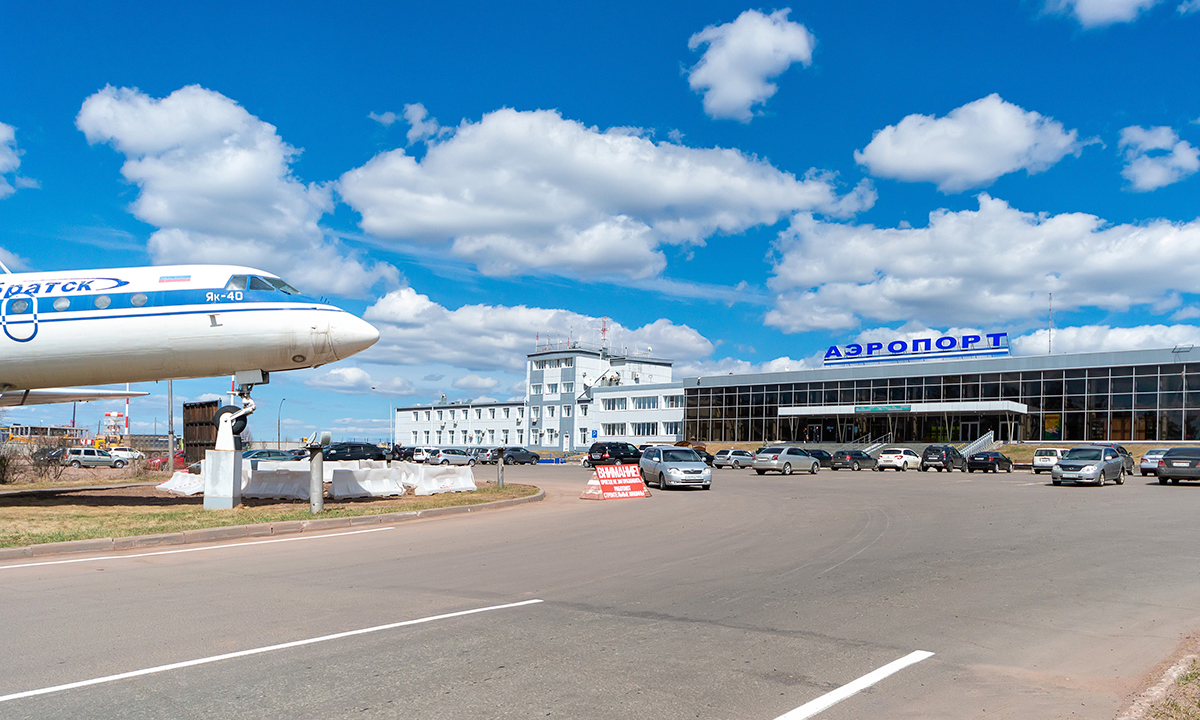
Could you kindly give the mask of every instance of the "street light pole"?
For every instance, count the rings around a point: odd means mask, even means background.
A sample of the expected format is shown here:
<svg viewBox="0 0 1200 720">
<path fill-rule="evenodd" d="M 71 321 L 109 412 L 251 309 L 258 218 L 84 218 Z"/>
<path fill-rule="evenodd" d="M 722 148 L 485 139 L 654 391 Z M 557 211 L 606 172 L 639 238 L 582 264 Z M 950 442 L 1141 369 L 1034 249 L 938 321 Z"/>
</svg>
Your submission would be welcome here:
<svg viewBox="0 0 1200 720">
<path fill-rule="evenodd" d="M 280 430 L 281 424 L 281 411 L 282 405 L 287 398 L 281 398 L 278 408 L 277 413 L 277 450 L 281 449 L 281 434 Z"/>
<path fill-rule="evenodd" d="M 389 453 L 393 447 L 394 448 L 396 444 L 395 425 L 395 419 L 394 406 L 391 397 L 386 393 L 375 386 L 372 386 L 371 389 L 385 395 L 389 402 L 389 426 L 390 440 Z"/>
</svg>

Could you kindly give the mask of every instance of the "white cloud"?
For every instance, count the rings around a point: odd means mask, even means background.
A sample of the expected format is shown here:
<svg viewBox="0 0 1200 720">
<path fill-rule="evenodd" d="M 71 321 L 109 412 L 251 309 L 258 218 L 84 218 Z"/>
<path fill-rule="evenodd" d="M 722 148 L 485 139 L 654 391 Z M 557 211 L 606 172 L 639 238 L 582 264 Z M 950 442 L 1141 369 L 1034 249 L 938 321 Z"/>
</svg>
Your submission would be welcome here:
<svg viewBox="0 0 1200 720">
<path fill-rule="evenodd" d="M 384 153 L 342 176 L 338 190 L 345 201 L 362 214 L 361 228 L 380 238 L 413 240 L 439 246 L 449 243 L 449 253 L 476 264 L 484 274 L 499 276 L 549 272 L 576 277 L 652 277 L 666 266 L 662 245 L 701 244 L 714 233 L 737 234 L 800 210 L 846 217 L 874 204 L 875 193 L 867 180 L 849 194 L 837 196 L 834 176 L 813 170 L 800 180 L 764 161 L 727 148 L 696 149 L 665 142 L 657 144 L 627 127 L 601 131 L 561 117 L 557 112 L 502 109 L 485 115 L 478 123 L 463 122 L 450 137 L 430 141 L 421 161 L 399 149 Z"/>
<path fill-rule="evenodd" d="M 1046 7 L 1048 12 L 1072 15 L 1085 28 L 1090 28 L 1133 21 L 1143 11 L 1158 4 L 1161 0 L 1047 0 Z"/>
<path fill-rule="evenodd" d="M 491 377 L 482 377 L 477 374 L 469 374 L 456 380 L 452 384 L 453 387 L 461 389 L 474 390 L 489 390 L 496 387 L 499 384 L 497 380 Z"/>
<path fill-rule="evenodd" d="M 790 9 L 782 9 L 766 15 L 756 10 L 747 10 L 732 22 L 717 26 L 710 25 L 690 38 L 687 46 L 694 51 L 703 45 L 708 46 L 701 58 L 688 72 L 688 81 L 692 91 L 703 94 L 704 111 L 711 117 L 749 122 L 753 116 L 752 107 L 763 103 L 777 92 L 777 86 L 767 80 L 777 77 L 795 63 L 810 66 L 816 38 L 805 26 L 787 19 Z"/>
<path fill-rule="evenodd" d="M 39 186 L 36 180 L 16 175 L 21 162 L 20 157 L 23 153 L 17 146 L 15 127 L 0 122 L 0 199 L 4 199 L 14 194 L 17 189 L 30 188 L 35 188 Z M 12 173 L 13 177 L 11 181 L 4 176 Z"/>
<path fill-rule="evenodd" d="M 379 114 L 372 111 L 368 115 L 369 118 L 383 125 L 383 126 L 388 127 L 395 123 L 398 118 L 396 113 L 389 111 Z"/>
<path fill-rule="evenodd" d="M 933 181 L 942 193 L 954 193 L 988 185 L 1003 175 L 1021 170 L 1033 175 L 1048 169 L 1068 154 L 1080 154 L 1082 146 L 1075 130 L 1065 131 L 1062 123 L 1004 101 L 995 93 L 955 109 L 943 118 L 914 114 L 877 132 L 865 149 L 854 153 L 855 160 L 873 175 L 910 182 Z"/>
<path fill-rule="evenodd" d="M 1186 15 L 1200 10 L 1200 0 L 1186 0 L 1177 6 L 1177 11 L 1182 15 Z"/>
<path fill-rule="evenodd" d="M 544 341 L 548 333 L 587 342 L 598 342 L 601 319 L 564 310 L 513 306 L 469 305 L 451 311 L 408 287 L 390 292 L 365 311 L 364 317 L 379 328 L 382 340 L 367 353 L 371 362 L 398 364 L 442 364 L 473 370 L 504 370 L 523 373 L 527 353 L 531 351 L 539 333 Z M 712 352 L 713 344 L 690 327 L 661 319 L 636 329 L 629 329 L 609 320 L 608 338 L 613 349 L 645 350 L 647 346 L 654 347 L 654 356 L 685 360 L 704 358 Z"/>
<path fill-rule="evenodd" d="M 1147 192 L 1182 180 L 1200 170 L 1200 150 L 1183 140 L 1171 128 L 1162 126 L 1149 128 L 1132 126 L 1122 129 L 1119 146 L 1124 152 L 1126 163 L 1121 175 L 1129 180 L 1134 191 Z"/>
<path fill-rule="evenodd" d="M 373 379 L 368 372 L 358 367 L 337 367 L 329 370 L 325 373 L 305 380 L 306 385 L 321 390 L 327 390 L 349 394 L 365 394 L 376 392 L 391 396 L 416 394 L 417 390 L 410 381 L 400 377 L 394 377 L 381 381 Z"/>
<path fill-rule="evenodd" d="M 1048 292 L 1053 292 L 1056 309 L 1068 310 L 1089 307 L 1121 312 L 1137 305 L 1172 307 L 1173 294 L 1194 292 L 1196 271 L 1200 264 L 1200 219 L 1185 224 L 1156 220 L 1143 224 L 1110 225 L 1100 218 L 1082 213 L 1040 215 L 1018 211 L 1002 201 L 981 193 L 978 210 L 932 212 L 927 227 L 906 229 L 826 223 L 801 215 L 777 238 L 774 275 L 767 284 L 776 294 L 775 306 L 766 316 L 767 324 L 788 331 L 852 328 L 867 320 L 889 322 L 912 319 L 929 325 L 984 324 L 994 328 L 997 323 L 1040 317 L 1045 313 Z"/>
<path fill-rule="evenodd" d="M 278 272 L 305 291 L 359 297 L 378 281 L 394 286 L 398 281 L 398 270 L 384 263 L 368 264 L 325 237 L 317 221 L 334 207 L 329 187 L 316 184 L 306 185 L 291 175 L 290 164 L 300 152 L 283 141 L 273 128 L 221 94 L 193 85 L 176 91 L 159 100 L 134 89 L 106 87 L 85 100 L 75 121 L 90 143 L 108 142 L 128 158 L 122 167 L 123 177 L 139 186 L 141 192 L 130 208 L 137 218 L 162 228 L 151 236 L 148 249 L 156 262 L 236 262 Z"/>
<path fill-rule="evenodd" d="M 1127 350 L 1172 348 L 1181 345 L 1200 345 L 1200 326 L 1185 325 L 1151 325 L 1123 328 L 1100 325 L 1058 328 L 1053 331 L 1052 342 L 1054 354 L 1109 351 L 1115 348 Z M 1048 330 L 1043 329 L 1009 340 L 1014 355 L 1045 355 L 1049 346 L 1047 340 Z"/>
<path fill-rule="evenodd" d="M 25 269 L 28 265 L 25 259 L 10 251 L 0 246 L 0 262 L 13 271 Z"/>
<path fill-rule="evenodd" d="M 404 105 L 404 117 L 411 127 L 405 135 L 409 145 L 448 133 L 451 129 L 441 129 L 435 118 L 428 117 L 427 109 L 422 104 L 417 103 Z"/>
<path fill-rule="evenodd" d="M 675 363 L 674 374 L 676 378 L 699 376 L 727 375 L 732 374 L 740 375 L 754 373 L 793 371 L 821 366 L 819 361 L 814 363 L 812 359 L 794 359 L 787 356 L 783 356 L 757 364 L 742 359 L 729 357 L 716 360 L 697 360 Z"/>
</svg>

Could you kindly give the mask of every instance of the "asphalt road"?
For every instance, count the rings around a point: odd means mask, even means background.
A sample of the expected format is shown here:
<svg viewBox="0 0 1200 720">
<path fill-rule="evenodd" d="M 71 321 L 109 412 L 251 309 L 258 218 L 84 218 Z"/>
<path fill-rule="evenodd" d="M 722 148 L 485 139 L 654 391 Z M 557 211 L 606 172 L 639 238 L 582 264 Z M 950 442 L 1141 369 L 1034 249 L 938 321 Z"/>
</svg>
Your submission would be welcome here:
<svg viewBox="0 0 1200 720">
<path fill-rule="evenodd" d="M 372 532 L 336 533 L 277 542 L 206 546 L 203 550 L 43 565 L 1 564 L 0 718 L 371 718 L 776 718 L 918 649 L 935 653 L 815 716 L 819 718 L 1112 718 L 1149 670 L 1172 654 L 1184 634 L 1200 628 L 1200 567 L 1197 562 L 1199 486 L 1162 486 L 1132 477 L 1121 487 L 1051 487 L 1046 475 L 835 472 L 784 477 L 719 470 L 712 491 L 654 491 L 651 499 L 592 502 L 577 499 L 589 472 L 577 466 L 508 468 L 509 482 L 528 480 L 548 489 L 546 501 L 505 510 L 411 522 Z M 531 600 L 540 602 L 448 617 L 7 700 L 13 694 L 416 619 Z"/>
</svg>

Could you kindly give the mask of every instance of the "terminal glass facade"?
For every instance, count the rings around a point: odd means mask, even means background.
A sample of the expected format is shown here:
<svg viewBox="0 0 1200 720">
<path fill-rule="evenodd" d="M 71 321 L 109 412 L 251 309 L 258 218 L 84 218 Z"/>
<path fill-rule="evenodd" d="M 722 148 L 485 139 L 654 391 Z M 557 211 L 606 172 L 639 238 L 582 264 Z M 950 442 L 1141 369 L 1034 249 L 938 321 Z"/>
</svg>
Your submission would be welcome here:
<svg viewBox="0 0 1200 720">
<path fill-rule="evenodd" d="M 1200 362 L 953 374 L 923 374 L 921 365 L 907 364 L 904 376 L 813 381 L 685 387 L 685 437 L 701 441 L 800 442 L 848 442 L 887 437 L 896 442 L 957 442 L 973 440 L 991 430 L 1001 440 L 1092 441 L 1200 441 Z M 1000 401 L 1023 404 L 1027 411 L 971 411 L 971 406 Z M 919 412 L 916 405 L 927 403 L 950 404 L 957 409 L 945 412 Z M 855 412 L 821 414 L 820 407 L 854 406 Z M 963 362 L 963 371 L 974 363 Z"/>
</svg>

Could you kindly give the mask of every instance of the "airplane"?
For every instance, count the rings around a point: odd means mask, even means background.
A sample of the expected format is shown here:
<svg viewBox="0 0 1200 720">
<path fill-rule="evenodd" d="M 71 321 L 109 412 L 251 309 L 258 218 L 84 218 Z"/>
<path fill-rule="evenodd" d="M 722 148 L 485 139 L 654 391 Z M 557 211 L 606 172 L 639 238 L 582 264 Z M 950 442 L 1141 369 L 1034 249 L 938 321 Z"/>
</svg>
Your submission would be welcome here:
<svg viewBox="0 0 1200 720">
<path fill-rule="evenodd" d="M 88 270 L 13 273 L 0 262 L 0 380 L 0 407 L 123 398 L 147 394 L 68 387 L 234 375 L 245 387 L 244 400 L 255 383 L 267 383 L 271 372 L 310 368 L 341 360 L 372 346 L 379 339 L 379 330 L 351 313 L 304 295 L 273 273 L 233 265 L 177 265 Z"/>
</svg>

